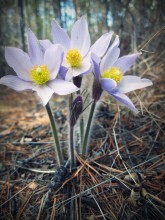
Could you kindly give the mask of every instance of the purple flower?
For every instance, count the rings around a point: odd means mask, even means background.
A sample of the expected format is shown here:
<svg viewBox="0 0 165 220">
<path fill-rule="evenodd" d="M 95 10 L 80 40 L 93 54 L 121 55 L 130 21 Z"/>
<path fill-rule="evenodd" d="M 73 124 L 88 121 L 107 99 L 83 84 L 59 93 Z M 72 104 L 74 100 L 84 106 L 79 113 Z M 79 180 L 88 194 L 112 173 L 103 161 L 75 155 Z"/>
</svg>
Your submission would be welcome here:
<svg viewBox="0 0 165 220">
<path fill-rule="evenodd" d="M 95 78 L 99 81 L 103 89 L 106 91 L 116 99 L 120 102 L 127 106 L 129 108 L 136 113 L 138 112 L 131 100 L 124 94 L 126 93 L 134 90 L 143 88 L 152 85 L 152 82 L 148 79 L 141 79 L 140 77 L 127 75 L 127 76 L 124 75 L 127 70 L 132 66 L 140 54 L 141 53 L 137 53 L 130 55 L 124 56 L 119 58 L 120 50 L 118 47 L 119 43 L 119 40 L 118 35 L 108 50 L 106 54 L 102 59 L 97 55 L 97 51 L 93 52 L 91 56 L 92 59 Z"/>
<path fill-rule="evenodd" d="M 12 47 L 5 47 L 5 57 L 7 62 L 10 67 L 12 67 L 17 74 L 17 76 L 9 75 L 5 76 L 0 79 L 0 83 L 18 91 L 28 90 L 32 90 L 37 92 L 40 97 L 42 101 L 44 106 L 45 106 L 51 97 L 53 93 L 61 95 L 66 95 L 74 92 L 80 90 L 72 82 L 68 82 L 57 78 L 57 75 L 60 69 L 64 54 L 63 49 L 60 45 L 52 45 L 47 49 L 46 49 L 44 53 L 37 39 L 31 30 L 29 28 L 28 34 L 29 54 L 25 53 L 20 49 Z"/>
<path fill-rule="evenodd" d="M 69 38 L 68 34 L 59 26 L 55 20 L 52 21 L 52 31 L 53 41 L 55 44 L 59 44 L 63 46 L 64 50 L 64 58 L 62 66 L 63 66 L 69 69 L 68 70 L 65 77 L 66 80 L 69 80 L 81 74 L 87 74 L 91 72 L 91 61 L 89 56 L 87 56 L 90 49 L 90 43 L 91 45 L 90 37 L 88 29 L 88 25 L 86 19 L 82 17 L 77 21 L 76 21 L 72 29 L 71 34 L 71 38 Z M 47 44 L 48 47 L 48 45 L 49 44 L 45 42 L 41 42 L 41 44 Z"/>
</svg>

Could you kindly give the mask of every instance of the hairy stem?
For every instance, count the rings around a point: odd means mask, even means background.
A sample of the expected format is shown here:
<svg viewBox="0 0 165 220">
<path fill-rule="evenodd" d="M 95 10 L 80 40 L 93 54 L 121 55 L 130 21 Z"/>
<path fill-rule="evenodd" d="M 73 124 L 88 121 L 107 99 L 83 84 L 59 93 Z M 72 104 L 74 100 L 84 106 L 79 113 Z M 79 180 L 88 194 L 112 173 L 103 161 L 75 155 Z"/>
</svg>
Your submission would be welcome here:
<svg viewBox="0 0 165 220">
<path fill-rule="evenodd" d="M 74 166 L 75 164 L 74 147 L 74 126 L 72 126 L 70 125 L 70 146 L 69 145 L 70 149 L 69 148 L 70 152 L 70 165 L 71 171 Z M 72 111 L 71 107 L 72 108 L 73 97 L 71 93 L 69 100 L 69 108 L 70 116 L 71 118 Z"/>
<path fill-rule="evenodd" d="M 96 105 L 96 104 L 95 100 L 92 104 L 90 111 L 90 112 L 87 125 L 85 132 L 85 133 L 82 149 L 82 154 L 83 156 L 86 155 L 87 151 L 86 153 L 87 149 L 87 147 L 89 136 L 91 125 L 91 124 L 93 117 Z"/>
<path fill-rule="evenodd" d="M 55 146 L 55 151 L 57 155 L 58 164 L 61 165 L 63 164 L 64 160 L 63 155 L 59 142 L 57 132 L 57 130 L 54 118 L 52 113 L 51 108 L 49 104 L 49 102 L 48 102 L 45 107 L 48 115 L 49 117 L 50 122 L 52 130 L 55 143 L 54 148 Z"/>
<path fill-rule="evenodd" d="M 84 133 L 84 123 L 83 114 L 80 119 L 80 133 L 81 143 L 81 147 L 83 143 Z"/>
<path fill-rule="evenodd" d="M 74 127 L 71 127 L 70 125 L 70 161 L 71 159 L 70 163 L 71 169 L 74 167 L 75 163 L 74 148 Z"/>
</svg>

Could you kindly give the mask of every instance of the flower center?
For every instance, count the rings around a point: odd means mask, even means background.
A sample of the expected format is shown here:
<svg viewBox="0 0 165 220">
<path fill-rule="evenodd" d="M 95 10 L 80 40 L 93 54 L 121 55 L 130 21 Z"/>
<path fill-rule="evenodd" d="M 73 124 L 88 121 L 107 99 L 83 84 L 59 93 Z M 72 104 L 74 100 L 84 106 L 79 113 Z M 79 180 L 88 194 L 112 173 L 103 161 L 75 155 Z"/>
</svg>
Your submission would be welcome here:
<svg viewBox="0 0 165 220">
<path fill-rule="evenodd" d="M 66 60 L 69 65 L 74 68 L 75 68 L 79 67 L 82 60 L 82 56 L 81 55 L 77 49 L 72 49 L 68 50 L 68 51 L 66 55 Z"/>
<path fill-rule="evenodd" d="M 116 67 L 112 67 L 112 68 L 105 70 L 101 76 L 103 78 L 108 78 L 112 79 L 118 83 L 122 80 L 123 76 L 123 75 L 122 71 L 118 68 Z"/>
<path fill-rule="evenodd" d="M 44 84 L 48 81 L 49 81 L 49 71 L 46 65 L 43 65 L 39 66 L 34 66 L 31 70 L 30 72 L 32 81 L 39 85 L 43 85 Z"/>
</svg>

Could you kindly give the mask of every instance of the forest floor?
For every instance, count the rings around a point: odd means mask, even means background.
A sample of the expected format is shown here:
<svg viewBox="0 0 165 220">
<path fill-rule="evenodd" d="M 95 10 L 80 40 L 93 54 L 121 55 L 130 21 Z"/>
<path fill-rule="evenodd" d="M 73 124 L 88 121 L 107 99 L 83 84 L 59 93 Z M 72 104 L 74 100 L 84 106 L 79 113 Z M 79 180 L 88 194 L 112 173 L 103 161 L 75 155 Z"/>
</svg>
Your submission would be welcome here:
<svg viewBox="0 0 165 220">
<path fill-rule="evenodd" d="M 141 112 L 136 116 L 127 111 L 117 112 L 113 104 L 106 102 L 102 103 L 95 116 L 95 123 L 92 131 L 89 152 L 89 159 L 85 161 L 77 154 L 78 165 L 71 173 L 68 169 L 58 170 L 53 145 L 53 141 L 47 115 L 45 110 L 41 104 L 36 104 L 39 100 L 30 92 L 26 92 L 18 93 L 3 86 L 0 92 L 0 201 L 0 219 L 27 219 L 52 219 L 72 219 L 72 214 L 77 219 L 86 219 L 90 220 L 99 219 L 139 219 L 152 220 L 164 219 L 165 213 L 165 172 L 164 168 L 165 158 L 164 146 L 165 140 L 164 130 L 165 126 L 165 120 L 163 97 L 163 85 L 160 80 L 158 85 L 147 99 L 146 109 L 141 102 L 138 106 Z M 60 142 L 63 148 L 65 153 L 67 153 L 68 144 L 67 125 L 67 104 L 66 99 L 54 96 L 53 101 L 51 104 L 54 112 L 54 116 L 58 124 Z M 56 185 L 54 175 L 56 169 L 58 174 L 62 176 L 56 188 L 52 188 L 53 180 Z M 141 92 L 141 97 L 146 100 Z"/>
</svg>

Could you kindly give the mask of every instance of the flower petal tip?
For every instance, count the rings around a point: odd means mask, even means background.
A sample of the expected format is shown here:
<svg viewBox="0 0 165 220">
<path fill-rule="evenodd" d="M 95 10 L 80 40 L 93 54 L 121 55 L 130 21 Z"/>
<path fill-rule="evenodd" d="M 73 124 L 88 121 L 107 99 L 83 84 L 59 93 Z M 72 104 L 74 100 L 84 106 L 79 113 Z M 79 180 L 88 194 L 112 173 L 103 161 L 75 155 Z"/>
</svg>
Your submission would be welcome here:
<svg viewBox="0 0 165 220">
<path fill-rule="evenodd" d="M 57 25 L 57 23 L 55 19 L 53 18 L 51 22 L 51 25 L 55 25 L 53 24 Z"/>
<path fill-rule="evenodd" d="M 80 21 L 81 20 L 87 21 L 87 20 L 85 16 L 86 15 L 84 15 L 80 17 Z"/>
<path fill-rule="evenodd" d="M 30 29 L 32 28 L 28 28 L 28 36 L 30 34 L 34 34 L 32 30 Z"/>
<path fill-rule="evenodd" d="M 150 79 L 142 78 L 142 80 L 146 81 L 148 83 L 148 87 L 149 86 L 153 85 L 153 83 Z"/>
<path fill-rule="evenodd" d="M 139 112 L 139 110 L 135 108 L 135 110 L 132 110 L 135 115 L 137 115 Z"/>
</svg>

